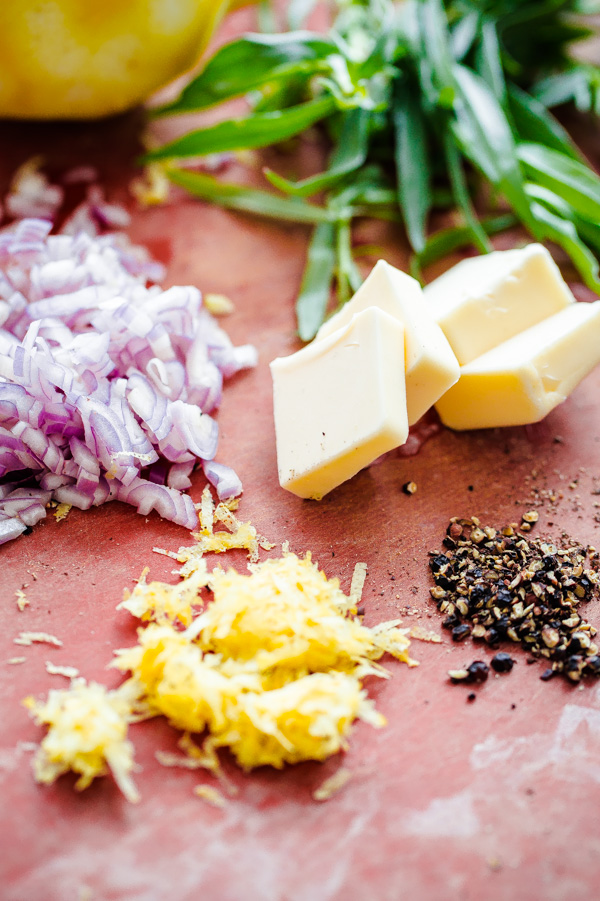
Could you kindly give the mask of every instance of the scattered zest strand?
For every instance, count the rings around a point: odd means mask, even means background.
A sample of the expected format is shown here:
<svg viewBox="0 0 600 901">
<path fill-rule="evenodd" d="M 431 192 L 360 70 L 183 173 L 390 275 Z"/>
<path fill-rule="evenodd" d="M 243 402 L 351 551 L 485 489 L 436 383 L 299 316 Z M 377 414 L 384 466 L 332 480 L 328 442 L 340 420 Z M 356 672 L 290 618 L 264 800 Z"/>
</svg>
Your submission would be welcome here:
<svg viewBox="0 0 600 901">
<path fill-rule="evenodd" d="M 24 631 L 20 633 L 18 637 L 12 640 L 16 645 L 29 646 L 35 643 L 45 643 L 50 644 L 56 647 L 62 647 L 63 644 L 61 640 L 51 634 L 43 632 Z"/>
<path fill-rule="evenodd" d="M 51 675 L 59 675 L 71 679 L 77 678 L 79 675 L 79 671 L 76 667 L 65 665 L 55 665 L 50 661 L 46 661 L 45 666 L 46 672 Z"/>
<path fill-rule="evenodd" d="M 203 800 L 215 807 L 222 808 L 226 806 L 227 801 L 220 791 L 214 787 L 202 784 L 200 784 L 194 787 L 194 793 Z"/>
<path fill-rule="evenodd" d="M 313 799 L 317 801 L 326 801 L 343 789 L 348 783 L 352 777 L 352 773 L 348 768 L 340 767 L 333 775 L 325 780 L 313 793 Z"/>
</svg>

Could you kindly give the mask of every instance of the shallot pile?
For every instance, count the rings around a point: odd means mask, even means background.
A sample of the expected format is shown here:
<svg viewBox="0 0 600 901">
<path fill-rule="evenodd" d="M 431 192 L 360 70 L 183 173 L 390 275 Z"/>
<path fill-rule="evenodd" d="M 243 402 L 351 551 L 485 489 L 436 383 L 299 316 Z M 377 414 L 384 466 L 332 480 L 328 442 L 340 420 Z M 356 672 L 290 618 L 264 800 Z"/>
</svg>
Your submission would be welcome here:
<svg viewBox="0 0 600 901">
<path fill-rule="evenodd" d="M 250 345 L 235 347 L 204 306 L 199 290 L 190 286 L 163 289 L 154 283 L 162 277 L 162 266 L 150 261 L 121 234 L 50 234 L 52 222 L 29 218 L 0 233 L 0 544 L 16 537 L 44 517 L 50 500 L 84 509 L 115 499 L 132 504 L 144 515 L 154 509 L 163 517 L 193 530 L 198 523 L 195 505 L 185 491 L 191 484 L 190 475 L 198 462 L 222 499 L 239 494 L 242 485 L 233 470 L 215 461 L 219 428 L 210 414 L 220 403 L 223 378 L 256 364 L 256 350 Z"/>
</svg>

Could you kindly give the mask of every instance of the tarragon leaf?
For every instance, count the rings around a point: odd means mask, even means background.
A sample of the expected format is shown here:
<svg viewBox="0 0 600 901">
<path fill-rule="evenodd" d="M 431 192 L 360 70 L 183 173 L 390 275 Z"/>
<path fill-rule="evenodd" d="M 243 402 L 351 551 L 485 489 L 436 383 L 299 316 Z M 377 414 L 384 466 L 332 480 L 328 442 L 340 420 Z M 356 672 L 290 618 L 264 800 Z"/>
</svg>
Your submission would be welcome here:
<svg viewBox="0 0 600 901">
<path fill-rule="evenodd" d="M 464 66 L 456 65 L 454 71 L 457 87 L 457 99 L 454 107 L 456 119 L 452 126 L 453 132 L 459 142 L 463 153 L 504 195 L 526 226 L 534 232 L 534 225 L 524 187 L 524 182 L 517 156 L 515 141 L 508 120 L 497 99 L 482 79 Z"/>
<path fill-rule="evenodd" d="M 184 188 L 194 195 L 204 200 L 216 203 L 226 208 L 291 222 L 311 224 L 328 223 L 335 220 L 335 216 L 328 210 L 297 198 L 287 198 L 278 196 L 268 192 L 239 185 L 223 182 L 207 174 L 170 167 L 165 171 L 172 182 Z"/>
<path fill-rule="evenodd" d="M 296 311 L 299 337 L 304 341 L 311 341 L 324 319 L 331 292 L 331 287 L 336 265 L 336 230 L 333 224 L 320 224 L 315 229 L 308 250 L 306 264 L 296 305 Z"/>
<path fill-rule="evenodd" d="M 422 251 L 425 243 L 425 233 L 427 218 L 432 204 L 431 185 L 432 178 L 424 116 L 420 105 L 418 96 L 413 87 L 400 83 L 396 85 L 392 115 L 395 145 L 395 161 L 397 180 L 397 197 L 411 246 L 418 253 Z"/>
<path fill-rule="evenodd" d="M 337 229 L 337 238 L 336 242 L 338 298 L 340 303 L 344 305 L 358 289 L 362 283 L 362 278 L 354 261 L 352 251 L 352 239 L 350 222 L 346 220 L 339 223 Z"/>
<path fill-rule="evenodd" d="M 581 112 L 589 112 L 600 113 L 600 67 L 583 64 L 576 64 L 569 71 L 550 76 L 537 83 L 535 90 L 535 96 L 545 106 L 551 108 L 572 102 Z"/>
<path fill-rule="evenodd" d="M 413 274 L 420 279 L 420 269 L 430 265 L 455 251 L 472 243 L 473 238 L 471 228 L 467 226 L 457 226 L 440 230 L 429 236 L 421 253 L 414 256 Z M 481 226 L 487 235 L 493 235 L 506 230 L 518 224 L 517 218 L 511 212 L 495 217 L 484 218 L 480 222 Z"/>
<path fill-rule="evenodd" d="M 533 202 L 532 211 L 538 226 L 538 233 L 541 237 L 552 241 L 561 246 L 567 252 L 585 284 L 596 293 L 600 293 L 599 263 L 596 257 L 579 236 L 574 224 L 551 211 L 546 206 Z"/>
<path fill-rule="evenodd" d="M 324 96 L 312 101 L 282 110 L 260 113 L 241 118 L 228 120 L 190 132 L 182 137 L 149 152 L 142 158 L 143 162 L 160 160 L 189 158 L 221 152 L 265 147 L 291 138 L 327 116 L 336 108 L 336 103 L 332 96 Z"/>
<path fill-rule="evenodd" d="M 328 71 L 327 57 L 338 53 L 338 48 L 333 38 L 300 31 L 284 34 L 251 34 L 225 45 L 210 59 L 203 71 L 186 86 L 177 100 L 152 110 L 153 115 L 158 116 L 202 110 L 227 100 L 244 95 L 273 81 L 288 80 L 302 74 Z"/>
<path fill-rule="evenodd" d="M 592 221 L 600 219 L 600 177 L 583 163 L 555 150 L 536 143 L 524 143 L 519 146 L 518 156 L 531 179 L 548 188 L 568 202 L 577 213 Z"/>
<path fill-rule="evenodd" d="M 489 20 L 484 20 L 481 26 L 480 42 L 477 48 L 476 59 L 477 71 L 490 88 L 501 106 L 506 108 L 507 98 L 506 85 L 501 57 L 501 53 L 495 24 Z"/>
<path fill-rule="evenodd" d="M 286 193 L 298 196 L 307 197 L 332 186 L 345 176 L 360 168 L 366 162 L 368 147 L 370 112 L 359 108 L 347 111 L 343 114 L 343 121 L 338 140 L 331 155 L 328 168 L 325 172 L 297 182 L 286 179 L 269 169 L 265 169 L 265 176 L 276 187 Z"/>
<path fill-rule="evenodd" d="M 473 208 L 464 173 L 460 154 L 448 131 L 444 138 L 444 146 L 449 176 L 456 204 L 463 213 L 474 244 L 483 254 L 493 250 Z"/>
<path fill-rule="evenodd" d="M 514 84 L 508 84 L 508 91 L 512 116 L 519 136 L 523 141 L 540 143 L 559 151 L 575 159 L 583 160 L 576 146 L 566 131 L 558 121 L 546 108 L 541 102 Z"/>
</svg>

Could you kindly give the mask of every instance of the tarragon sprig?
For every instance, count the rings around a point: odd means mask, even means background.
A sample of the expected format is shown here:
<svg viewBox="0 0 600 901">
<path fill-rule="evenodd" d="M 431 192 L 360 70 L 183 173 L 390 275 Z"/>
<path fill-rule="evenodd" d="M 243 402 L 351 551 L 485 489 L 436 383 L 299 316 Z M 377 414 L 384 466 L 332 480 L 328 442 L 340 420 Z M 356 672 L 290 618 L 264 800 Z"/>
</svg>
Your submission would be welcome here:
<svg viewBox="0 0 600 901">
<path fill-rule="evenodd" d="M 310 340 L 327 314 L 333 285 L 342 304 L 361 283 L 352 248 L 352 224 L 356 218 L 367 216 L 403 222 L 413 253 L 413 273 L 442 255 L 470 243 L 483 253 L 491 248 L 488 236 L 519 221 L 536 240 L 549 240 L 564 247 L 587 286 L 600 293 L 598 258 L 600 247 L 600 181 L 550 109 L 569 102 L 590 115 L 600 112 L 600 68 L 573 58 L 572 44 L 592 33 L 585 16 L 600 9 L 592 0 L 413 0 L 396 5 L 389 0 L 346 0 L 327 35 L 304 31 L 246 35 L 222 47 L 174 102 L 152 112 L 158 116 L 201 111 L 241 96 L 250 97 L 250 112 L 194 131 L 146 154 L 145 161 L 165 161 L 170 178 L 197 196 L 232 209 L 314 226 L 297 304 L 299 335 Z M 324 129 L 332 146 L 325 171 L 296 183 L 267 168 L 264 174 L 274 191 L 234 185 L 180 166 L 181 161 L 219 152 L 262 148 L 288 140 L 315 126 Z M 431 211 L 450 204 L 461 212 L 462 225 L 431 234 Z M 474 199 L 486 183 L 499 210 L 480 210 Z M 288 9 L 297 24 L 312 2 L 298 0 Z"/>
</svg>

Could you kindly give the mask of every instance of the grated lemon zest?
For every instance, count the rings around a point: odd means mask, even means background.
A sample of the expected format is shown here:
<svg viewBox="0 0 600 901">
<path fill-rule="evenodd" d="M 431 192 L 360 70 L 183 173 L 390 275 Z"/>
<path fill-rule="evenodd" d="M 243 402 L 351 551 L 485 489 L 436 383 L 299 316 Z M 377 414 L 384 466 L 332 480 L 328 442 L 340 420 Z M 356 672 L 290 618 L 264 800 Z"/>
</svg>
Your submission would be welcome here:
<svg viewBox="0 0 600 901">
<path fill-rule="evenodd" d="M 363 562 L 358 562 L 355 566 L 352 578 L 349 598 L 353 608 L 356 608 L 361 598 L 367 572 L 367 564 Z"/>
<path fill-rule="evenodd" d="M 359 718 L 378 728 L 386 723 L 360 684 L 365 675 L 388 676 L 386 671 L 375 663 L 387 651 L 408 664 L 409 639 L 396 620 L 370 630 L 352 615 L 359 589 L 349 598 L 342 592 L 337 579 L 328 579 L 307 554 L 303 559 L 288 551 L 284 557 L 250 566 L 250 575 L 215 568 L 206 580 L 214 594 L 212 602 L 182 631 L 168 617 L 158 620 L 153 596 L 140 589 L 135 613 L 140 619 L 151 618 L 150 624 L 138 632 L 138 645 L 117 651 L 113 666 L 131 675 L 126 685 L 138 696 L 150 715 L 164 715 L 172 725 L 186 733 L 180 747 L 191 758 L 217 773 L 219 768 L 216 749 L 227 746 L 245 771 L 266 764 L 277 768 L 304 760 L 322 760 L 345 749 L 353 722 Z M 198 734 L 209 733 L 200 749 L 188 733 Z M 161 585 L 161 591 L 178 595 L 181 585 Z"/>
<path fill-rule="evenodd" d="M 222 294 L 209 293 L 204 295 L 204 304 L 207 310 L 213 315 L 218 316 L 227 315 L 231 313 L 235 310 L 235 306 L 231 299 Z"/>
<path fill-rule="evenodd" d="M 169 197 L 170 183 L 163 164 L 157 163 L 150 163 L 145 166 L 141 177 L 133 178 L 129 186 L 131 192 L 138 202 L 142 207 L 162 205 L 166 203 Z"/>
<path fill-rule="evenodd" d="M 130 703 L 125 692 L 118 690 L 110 691 L 98 683 L 78 679 L 66 690 L 50 690 L 46 702 L 40 702 L 29 696 L 23 702 L 37 723 L 48 726 L 48 730 L 39 747 L 33 762 L 35 778 L 40 783 L 52 784 L 60 775 L 71 770 L 79 775 L 75 788 L 83 791 L 94 779 L 111 771 L 120 789 L 129 801 L 137 802 L 140 797 L 130 774 L 133 768 L 133 746 L 126 736 L 130 711 Z"/>
<path fill-rule="evenodd" d="M 72 505 L 67 503 L 58 503 L 54 511 L 54 516 L 56 521 L 59 522 L 63 520 L 67 517 L 69 513 L 72 508 Z"/>
<path fill-rule="evenodd" d="M 411 638 L 425 642 L 438 643 L 442 642 L 441 636 L 437 633 L 431 630 L 426 629 L 419 625 L 414 625 L 410 630 L 409 634 Z"/>
<path fill-rule="evenodd" d="M 13 643 L 22 646 L 30 646 L 34 643 L 47 643 L 57 647 L 62 647 L 62 641 L 55 636 L 51 634 L 43 632 L 25 631 L 19 633 L 18 637 L 13 639 Z"/>
<path fill-rule="evenodd" d="M 313 799 L 317 801 L 324 801 L 328 800 L 344 788 L 348 783 L 352 777 L 352 773 L 348 768 L 340 767 L 334 774 L 326 779 L 317 787 L 313 793 Z"/>
<path fill-rule="evenodd" d="M 143 621 L 153 620 L 160 623 L 177 621 L 184 626 L 190 625 L 193 618 L 193 607 L 203 603 L 199 595 L 202 588 L 206 587 L 209 578 L 205 561 L 200 559 L 197 567 L 189 577 L 175 586 L 157 581 L 146 583 L 148 568 L 144 569 L 133 591 L 125 590 L 123 601 L 117 606 L 117 610 L 124 609 Z"/>
<path fill-rule="evenodd" d="M 45 666 L 46 672 L 51 675 L 60 675 L 70 679 L 78 678 L 79 674 L 79 670 L 75 667 L 67 665 L 55 665 L 50 661 L 46 661 Z"/>
<path fill-rule="evenodd" d="M 227 805 L 227 800 L 218 789 L 208 785 L 200 784 L 194 787 L 194 794 L 213 806 L 221 809 Z"/>
</svg>

